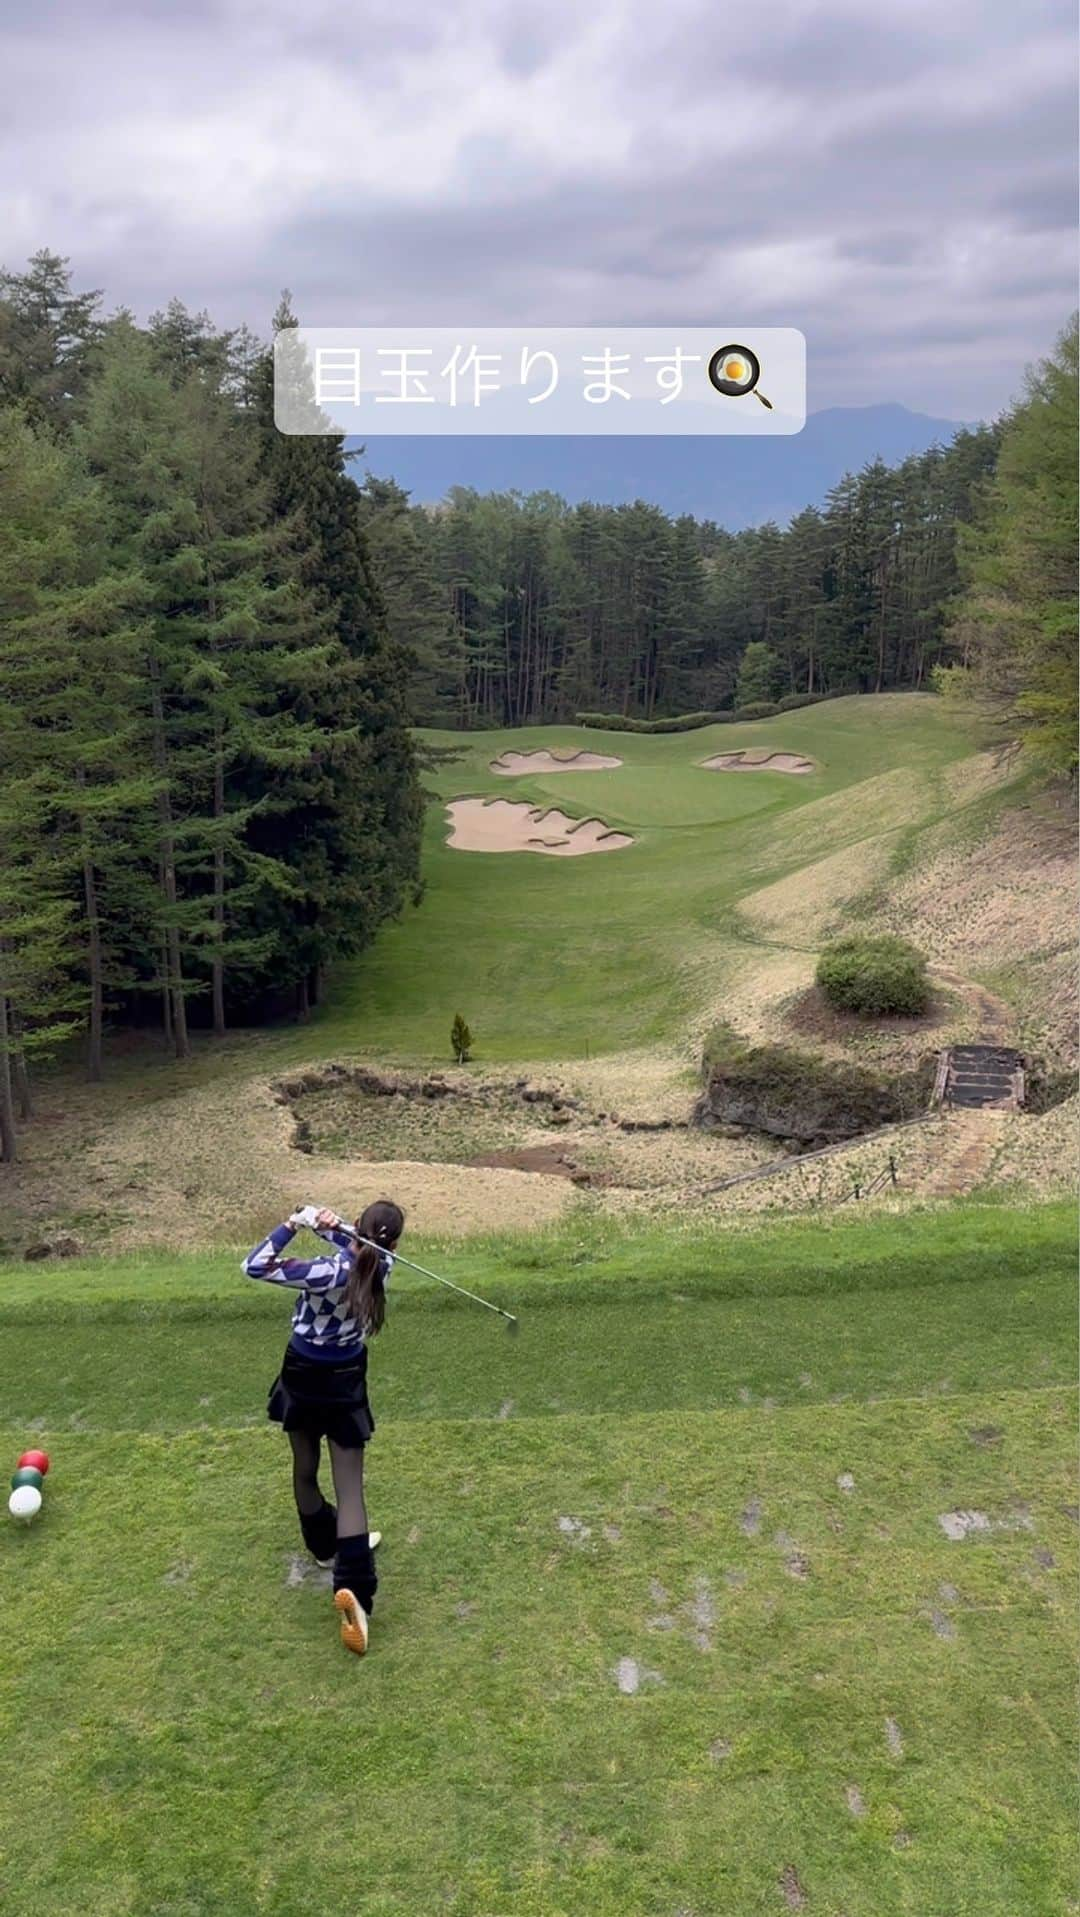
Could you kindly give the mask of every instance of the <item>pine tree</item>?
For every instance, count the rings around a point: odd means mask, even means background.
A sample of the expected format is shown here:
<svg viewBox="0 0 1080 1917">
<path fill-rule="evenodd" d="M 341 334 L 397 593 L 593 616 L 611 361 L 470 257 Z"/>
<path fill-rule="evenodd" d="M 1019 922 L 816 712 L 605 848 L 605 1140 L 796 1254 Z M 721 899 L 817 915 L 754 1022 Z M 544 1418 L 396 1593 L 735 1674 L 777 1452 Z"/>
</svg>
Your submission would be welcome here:
<svg viewBox="0 0 1080 1917">
<path fill-rule="evenodd" d="M 25 415 L 10 411 L 0 414 L 0 669 L 6 695 L 0 707 L 0 920 L 4 926 L 0 962 L 9 1043 L 17 1055 L 24 1110 L 31 1105 L 26 1060 L 51 1050 L 89 1015 L 91 1074 L 99 1072 L 104 990 L 103 948 L 95 902 L 102 870 L 117 857 L 133 808 L 148 798 L 147 782 L 124 765 L 132 733 L 124 698 L 131 690 L 129 609 L 133 583 L 113 574 L 100 535 L 101 503 L 69 447 L 31 430 Z"/>
<path fill-rule="evenodd" d="M 301 1013 L 318 997 L 323 970 L 336 959 L 361 951 L 417 891 L 423 802 L 408 724 L 408 654 L 386 631 L 384 609 L 362 523 L 360 492 L 347 474 L 341 438 L 285 436 L 273 426 L 272 362 L 264 355 L 256 382 L 261 471 L 267 483 L 272 514 L 291 530 L 289 561 L 331 641 L 321 676 L 295 701 L 296 718 L 314 729 L 320 742 L 308 760 L 275 780 L 274 807 L 253 820 L 252 842 L 287 868 L 295 890 L 271 912 L 278 931 L 272 982 L 291 988 Z M 290 333 L 296 323 L 286 295 L 274 321 L 277 334 Z"/>
<path fill-rule="evenodd" d="M 368 475 L 359 493 L 360 517 L 384 604 L 387 636 L 408 661 L 408 701 L 411 720 L 418 725 L 439 725 L 458 702 L 464 661 L 462 643 L 451 616 L 450 595 L 440 575 L 436 523 L 421 511 L 410 510 L 408 494 L 391 481 Z"/>
<path fill-rule="evenodd" d="M 253 841 L 252 823 L 280 778 L 311 757 L 318 735 L 298 707 L 324 680 L 333 644 L 298 582 L 287 528 L 271 523 L 268 490 L 257 475 L 259 440 L 220 388 L 221 366 L 216 354 L 185 368 L 170 364 L 161 344 L 124 323 L 109 332 L 102 375 L 89 401 L 84 442 L 106 498 L 112 538 L 142 576 L 145 626 L 142 669 L 147 753 L 156 777 L 157 832 L 154 859 L 161 884 L 152 946 L 163 951 L 169 1022 L 178 1056 L 187 1052 L 187 999 L 209 987 L 213 1027 L 224 1031 L 228 986 L 264 966 L 275 946 L 275 929 L 253 922 L 265 898 L 296 890 L 286 861 Z"/>
<path fill-rule="evenodd" d="M 0 268 L 0 406 L 18 405 L 31 425 L 66 428 L 76 416 L 85 395 L 104 331 L 99 314 L 101 292 L 73 293 L 68 260 L 43 249 L 34 255 L 21 274 Z"/>
<path fill-rule="evenodd" d="M 1051 771 L 1075 775 L 1077 764 L 1077 446 L 1078 334 L 1075 316 L 1051 355 L 1027 376 L 1025 396 L 1005 423 L 996 470 L 981 523 L 962 548 L 966 590 L 952 621 L 952 637 L 970 663 L 967 679 L 952 680 L 952 689 L 972 700 L 996 737 L 1018 737 Z"/>
</svg>

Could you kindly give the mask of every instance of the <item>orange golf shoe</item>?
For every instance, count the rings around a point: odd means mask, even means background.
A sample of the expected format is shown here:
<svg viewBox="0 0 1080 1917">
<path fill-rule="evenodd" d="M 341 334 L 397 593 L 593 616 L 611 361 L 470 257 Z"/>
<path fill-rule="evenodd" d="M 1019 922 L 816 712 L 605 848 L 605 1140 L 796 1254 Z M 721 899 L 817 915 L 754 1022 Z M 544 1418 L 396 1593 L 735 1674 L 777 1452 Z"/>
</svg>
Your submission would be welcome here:
<svg viewBox="0 0 1080 1917">
<path fill-rule="evenodd" d="M 365 1655 L 368 1645 L 368 1616 L 351 1590 L 341 1589 L 334 1594 L 334 1604 L 341 1617 L 341 1636 L 343 1644 L 357 1655 Z"/>
</svg>

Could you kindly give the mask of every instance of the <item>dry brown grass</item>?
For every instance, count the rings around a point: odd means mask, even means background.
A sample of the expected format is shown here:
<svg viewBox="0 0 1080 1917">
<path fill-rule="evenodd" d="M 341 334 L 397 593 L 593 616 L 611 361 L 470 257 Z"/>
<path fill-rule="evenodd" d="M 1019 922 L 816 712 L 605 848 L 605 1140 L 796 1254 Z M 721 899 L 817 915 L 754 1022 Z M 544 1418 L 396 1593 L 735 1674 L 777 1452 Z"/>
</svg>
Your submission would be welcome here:
<svg viewBox="0 0 1080 1917">
<path fill-rule="evenodd" d="M 89 1249 L 122 1250 L 144 1246 L 200 1248 L 249 1242 L 303 1200 L 343 1208 L 387 1192 L 404 1206 L 414 1230 L 439 1239 L 504 1230 L 527 1232 L 554 1222 L 582 1197 L 568 1178 L 440 1161 L 437 1140 L 428 1135 L 415 1156 L 309 1155 L 294 1148 L 295 1116 L 274 1095 L 272 1077 L 200 1072 L 189 1067 L 189 1083 L 169 1091 L 164 1072 L 158 1098 L 123 1088 L 54 1087 L 43 1096 L 40 1121 L 26 1132 L 22 1162 L 5 1174 L 5 1247 L 16 1251 L 36 1237 L 61 1228 L 74 1230 Z M 516 1144 L 554 1144 L 586 1169 L 653 1189 L 727 1174 L 762 1161 L 769 1151 L 757 1141 L 723 1139 L 682 1131 L 637 1134 L 573 1123 L 559 1129 L 523 1121 Z M 523 1075 L 620 1117 L 686 1119 L 695 1092 L 679 1059 L 630 1056 L 560 1073 L 547 1065 L 500 1074 L 508 1085 Z M 441 1122 L 461 1125 L 450 1100 Z"/>
<path fill-rule="evenodd" d="M 919 867 L 891 884 L 875 902 L 867 922 L 877 929 L 900 932 L 945 966 L 993 985 L 1014 1007 L 1014 1026 L 1021 1043 L 1030 1049 L 1048 1049 L 1064 1062 L 1077 1062 L 1076 931 L 1078 904 L 1077 867 L 1074 824 L 1047 802 L 1006 812 L 980 843 L 957 845 L 954 834 L 939 828 L 923 849 L 931 855 Z"/>
<path fill-rule="evenodd" d="M 1066 1062 L 1076 1059 L 1076 862 L 1072 824 L 1047 800 L 1003 814 L 992 827 L 961 842 L 964 809 L 993 791 L 1009 774 L 990 754 L 977 754 L 935 778 L 897 770 L 814 803 L 764 832 L 760 869 L 805 861 L 803 868 L 750 894 L 740 905 L 734 942 L 700 934 L 686 938 L 674 960 L 673 984 L 698 1003 L 680 1036 L 660 1047 L 561 1066 L 523 1061 L 504 1077 L 528 1077 L 581 1099 L 590 1111 L 628 1119 L 685 1121 L 696 1095 L 703 1040 L 719 1018 L 751 1041 L 790 1043 L 878 1068 L 908 1069 L 927 1049 L 964 1039 L 998 1035 Z M 416 1230 L 436 1238 L 543 1228 L 574 1206 L 634 1215 L 704 1209 L 728 1218 L 834 1206 L 896 1154 L 900 1184 L 874 1203 L 920 1200 L 979 1159 L 941 1117 L 704 1199 L 700 1187 L 780 1155 L 772 1142 L 687 1132 L 631 1134 L 586 1125 L 515 1127 L 515 1146 L 557 1143 L 583 1167 L 627 1182 L 583 1195 L 567 1178 L 438 1161 L 438 1138 L 401 1135 L 398 1157 L 304 1156 L 293 1147 L 293 1114 L 275 1100 L 271 1086 L 272 1046 L 252 1035 L 212 1066 L 205 1057 L 184 1069 L 150 1062 L 100 1090 L 55 1080 L 44 1090 L 39 1121 L 25 1130 L 23 1163 L 7 1172 L 1 1241 L 12 1250 L 48 1229 L 71 1228 L 90 1246 L 209 1245 L 247 1241 L 302 1199 L 344 1206 L 387 1191 L 403 1203 Z M 939 1001 L 929 1020 L 864 1023 L 816 1017 L 811 989 L 819 944 L 853 924 L 907 935 L 934 959 Z M 1059 1192 L 1074 1176 L 1078 1100 L 1038 1118 L 1007 1114 L 994 1140 L 990 1178 L 1040 1193 Z M 912 824 L 921 826 L 918 866 L 890 880 L 889 868 Z M 961 813 L 938 820 L 943 799 Z"/>
<path fill-rule="evenodd" d="M 831 852 L 797 872 L 749 895 L 740 902 L 740 915 L 757 937 L 802 948 L 819 946 L 842 927 L 844 909 L 886 876 L 900 832 L 889 832 Z"/>
<path fill-rule="evenodd" d="M 568 1182 L 514 1171 L 465 1170 L 458 1165 L 306 1156 L 293 1147 L 294 1122 L 289 1111 L 275 1101 L 268 1078 L 217 1079 L 195 1085 L 147 1110 L 107 1096 L 95 1102 L 95 1132 L 86 1139 L 78 1112 L 43 1109 L 43 1122 L 27 1131 L 24 1161 L 12 1171 L 6 1240 L 14 1229 L 21 1242 L 57 1226 L 72 1226 L 88 1245 L 120 1249 L 149 1244 L 207 1248 L 216 1244 L 249 1242 L 304 1200 L 342 1208 L 387 1192 L 404 1206 L 415 1229 L 444 1237 L 514 1226 L 527 1230 L 555 1221 L 575 1194 Z"/>
<path fill-rule="evenodd" d="M 935 817 L 942 807 L 936 781 L 920 771 L 905 768 L 889 771 L 811 802 L 763 829 L 753 869 L 766 873 L 783 866 L 804 868 L 843 846 L 850 846 Z"/>
<path fill-rule="evenodd" d="M 1002 1141 L 993 1168 L 994 1182 L 1017 1184 L 1035 1194 L 1045 1196 L 1075 1192 L 1077 1166 L 1080 1161 L 1080 1095 L 1075 1095 L 1055 1108 L 1040 1116 L 1027 1116 L 1021 1113 L 1003 1113 Z"/>
</svg>

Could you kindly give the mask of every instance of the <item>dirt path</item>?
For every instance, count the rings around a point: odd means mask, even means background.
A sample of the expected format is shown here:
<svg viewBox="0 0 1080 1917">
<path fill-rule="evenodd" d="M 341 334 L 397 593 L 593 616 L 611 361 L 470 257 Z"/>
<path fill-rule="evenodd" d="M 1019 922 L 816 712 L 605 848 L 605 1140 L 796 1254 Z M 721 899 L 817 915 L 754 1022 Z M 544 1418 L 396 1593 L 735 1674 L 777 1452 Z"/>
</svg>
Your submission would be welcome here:
<svg viewBox="0 0 1080 1917">
<path fill-rule="evenodd" d="M 1003 1139 L 1005 1113 L 993 1110 L 964 1109 L 948 1113 L 941 1153 L 922 1188 L 926 1196 L 951 1197 L 968 1193 L 985 1183 Z"/>
<path fill-rule="evenodd" d="M 979 1022 L 978 1030 L 970 1042 L 991 1045 L 1015 1042 L 1016 1020 L 1012 1009 L 1002 1000 L 975 981 L 948 967 L 934 965 L 929 968 L 931 977 L 959 995 L 974 1013 Z"/>
</svg>

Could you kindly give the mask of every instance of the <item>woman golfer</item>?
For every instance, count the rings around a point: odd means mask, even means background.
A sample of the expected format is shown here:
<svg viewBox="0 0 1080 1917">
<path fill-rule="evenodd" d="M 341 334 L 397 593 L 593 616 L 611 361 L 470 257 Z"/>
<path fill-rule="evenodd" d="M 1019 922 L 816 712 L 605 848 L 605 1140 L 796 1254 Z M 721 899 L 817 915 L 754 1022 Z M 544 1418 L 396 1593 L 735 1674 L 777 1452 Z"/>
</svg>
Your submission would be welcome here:
<svg viewBox="0 0 1080 1917">
<path fill-rule="evenodd" d="M 363 1482 L 364 1447 L 376 1428 L 367 1395 L 367 1339 L 379 1332 L 385 1317 L 384 1289 L 405 1223 L 400 1207 L 382 1199 L 367 1207 L 352 1230 L 331 1210 L 296 1212 L 248 1255 L 242 1268 L 248 1276 L 299 1290 L 290 1339 L 280 1372 L 270 1390 L 267 1415 L 288 1434 L 293 1456 L 293 1486 L 304 1543 L 321 1565 L 333 1564 L 334 1603 L 341 1616 L 341 1636 L 348 1649 L 362 1655 L 367 1649 L 368 1623 L 377 1586 L 373 1550 L 380 1534 L 369 1534 Z M 298 1228 L 307 1225 L 334 1249 L 308 1262 L 282 1256 Z M 324 1501 L 318 1479 L 321 1441 L 326 1437 L 338 1509 Z"/>
</svg>

